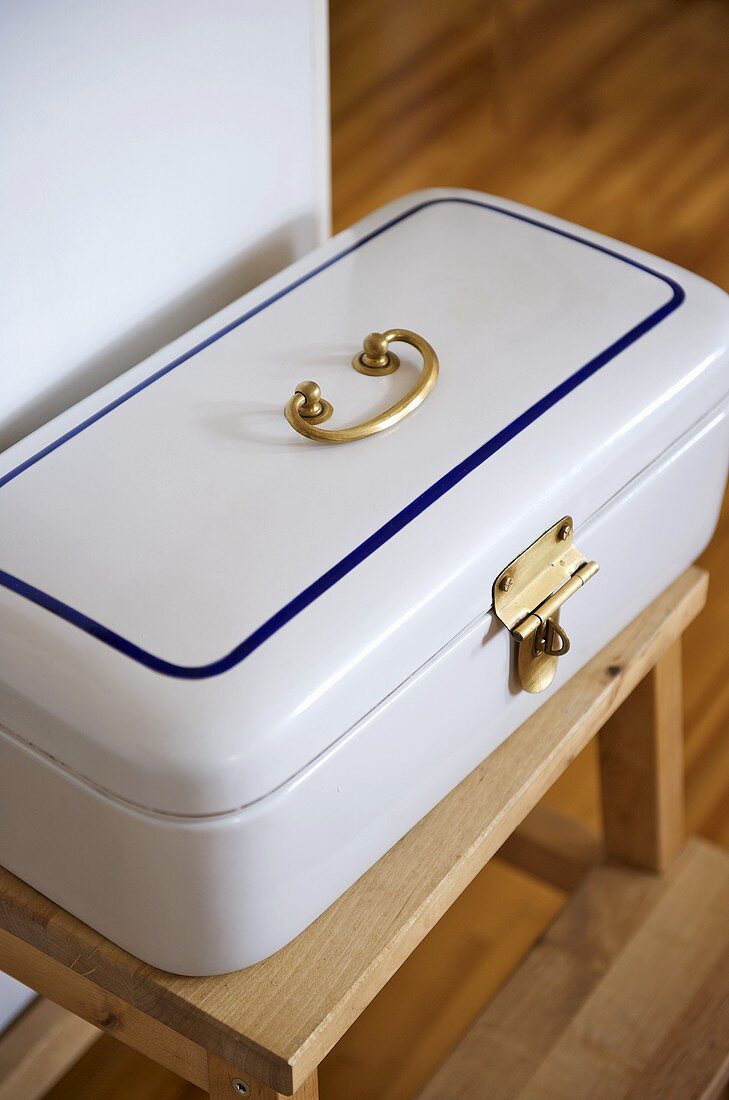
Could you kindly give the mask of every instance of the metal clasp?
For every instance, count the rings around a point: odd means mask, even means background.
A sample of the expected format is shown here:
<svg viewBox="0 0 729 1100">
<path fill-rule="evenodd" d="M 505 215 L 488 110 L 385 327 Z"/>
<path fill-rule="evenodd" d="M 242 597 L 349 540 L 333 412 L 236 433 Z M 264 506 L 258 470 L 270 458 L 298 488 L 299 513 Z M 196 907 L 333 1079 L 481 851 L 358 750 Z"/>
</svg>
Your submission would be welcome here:
<svg viewBox="0 0 729 1100">
<path fill-rule="evenodd" d="M 540 654 L 556 657 L 564 656 L 570 649 L 571 643 L 567 633 L 552 619 L 548 619 L 535 631 L 533 651 L 535 657 Z M 555 645 L 555 638 L 559 638 L 559 645 Z"/>
<path fill-rule="evenodd" d="M 570 648 L 570 638 L 559 622 L 560 611 L 565 602 L 596 574 L 599 568 L 596 562 L 586 560 L 573 543 L 573 520 L 567 515 L 548 530 L 517 558 L 497 577 L 493 587 L 493 604 L 496 615 L 509 630 L 517 645 L 517 670 L 522 687 L 529 692 L 543 691 L 554 679 L 559 658 L 567 654 Z"/>
</svg>

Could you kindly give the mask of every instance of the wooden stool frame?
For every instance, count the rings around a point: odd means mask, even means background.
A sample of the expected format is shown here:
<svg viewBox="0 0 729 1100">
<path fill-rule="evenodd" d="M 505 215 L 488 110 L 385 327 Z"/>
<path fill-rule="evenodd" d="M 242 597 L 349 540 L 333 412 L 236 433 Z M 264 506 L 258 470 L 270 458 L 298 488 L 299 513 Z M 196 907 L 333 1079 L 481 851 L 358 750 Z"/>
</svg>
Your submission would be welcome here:
<svg viewBox="0 0 729 1100">
<path fill-rule="evenodd" d="M 681 634 L 706 603 L 707 574 L 692 567 L 433 810 L 291 945 L 253 968 L 221 977 L 192 979 L 163 973 L 133 958 L 6 871 L 0 871 L 0 967 L 50 1000 L 207 1090 L 215 1100 L 247 1095 L 262 1100 L 293 1095 L 299 1100 L 316 1100 L 318 1064 L 473 878 L 511 836 L 509 859 L 528 865 L 535 858 L 532 844 L 521 842 L 515 830 L 590 739 L 599 733 L 606 855 L 654 873 L 667 870 L 684 841 L 681 670 Z M 1 1100 L 16 1099 L 0 1082 Z"/>
</svg>

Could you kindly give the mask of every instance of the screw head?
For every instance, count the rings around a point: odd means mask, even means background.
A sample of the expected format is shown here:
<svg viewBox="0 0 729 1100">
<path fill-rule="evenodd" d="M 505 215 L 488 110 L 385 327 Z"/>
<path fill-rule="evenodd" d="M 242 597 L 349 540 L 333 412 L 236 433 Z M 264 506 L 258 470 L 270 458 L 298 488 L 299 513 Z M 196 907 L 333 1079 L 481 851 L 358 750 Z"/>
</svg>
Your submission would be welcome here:
<svg viewBox="0 0 729 1100">
<path fill-rule="evenodd" d="M 250 1087 L 245 1082 L 238 1078 L 235 1078 L 231 1080 L 233 1088 L 237 1095 L 245 1097 L 249 1097 L 252 1095 Z"/>
<path fill-rule="evenodd" d="M 512 587 L 513 583 L 513 577 L 507 573 L 501 580 L 499 584 L 499 588 L 503 591 L 506 592 Z"/>
<path fill-rule="evenodd" d="M 558 534 L 558 538 L 562 541 L 566 541 L 572 533 L 572 526 L 569 524 L 564 524 L 559 530 Z"/>
</svg>

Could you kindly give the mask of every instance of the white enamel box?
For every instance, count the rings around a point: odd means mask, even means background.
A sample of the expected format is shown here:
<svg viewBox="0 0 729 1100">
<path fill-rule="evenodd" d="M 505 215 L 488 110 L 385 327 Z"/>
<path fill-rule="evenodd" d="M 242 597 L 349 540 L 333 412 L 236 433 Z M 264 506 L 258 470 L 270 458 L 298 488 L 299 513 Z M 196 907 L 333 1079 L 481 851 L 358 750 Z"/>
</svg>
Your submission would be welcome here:
<svg viewBox="0 0 729 1100">
<path fill-rule="evenodd" d="M 405 197 L 361 222 L 0 456 L 0 863 L 135 955 L 166 970 L 207 975 L 253 964 L 291 940 L 697 557 L 714 530 L 726 478 L 728 449 L 729 297 L 698 277 L 629 247 L 510 202 L 472 192 L 431 191 Z M 493 611 L 492 588 L 505 567 L 566 515 L 573 518 L 575 544 L 601 569 L 561 610 L 572 645 L 544 693 L 523 691 L 514 672 L 514 641 Z M 314 379 L 335 411 L 322 430 L 338 430 L 377 417 L 420 384 L 423 363 L 416 347 L 393 339 L 401 369 L 372 378 L 351 367 L 367 332 L 414 331 L 433 348 L 441 369 L 425 400 L 392 426 L 358 441 L 327 445 L 294 432 L 283 411 L 301 379 Z"/>
</svg>

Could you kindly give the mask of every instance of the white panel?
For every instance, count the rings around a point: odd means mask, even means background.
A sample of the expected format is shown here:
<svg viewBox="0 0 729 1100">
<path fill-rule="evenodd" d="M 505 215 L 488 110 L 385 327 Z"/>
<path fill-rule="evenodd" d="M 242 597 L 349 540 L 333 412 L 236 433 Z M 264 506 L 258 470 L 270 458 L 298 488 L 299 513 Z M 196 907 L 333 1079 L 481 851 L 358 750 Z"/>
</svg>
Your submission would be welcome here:
<svg viewBox="0 0 729 1100">
<path fill-rule="evenodd" d="M 0 862 L 123 947 L 156 966 L 185 973 L 214 973 L 252 964 L 293 938 L 393 844 L 689 565 L 709 540 L 717 520 L 726 477 L 729 427 L 725 410 L 705 420 L 575 532 L 579 548 L 600 562 L 601 572 L 565 609 L 562 620 L 574 642 L 551 687 L 542 696 L 508 690 L 509 646 L 505 631 L 487 610 L 307 768 L 276 791 L 239 812 L 195 819 L 143 812 L 105 795 L 0 729 Z"/>
<path fill-rule="evenodd" d="M 473 193 L 432 192 L 399 200 L 274 278 L 0 457 L 0 830 L 0 863 L 141 958 L 176 971 L 207 974 L 255 962 L 301 930 L 546 698 L 511 689 L 508 678 L 509 638 L 488 612 L 493 577 L 561 514 L 573 515 L 579 548 L 601 563 L 600 574 L 564 613 L 574 643 L 550 695 L 693 560 L 715 528 L 726 475 L 728 444 L 729 297 L 688 272 L 526 208 Z M 283 420 L 283 404 L 298 379 L 317 370 L 342 419 L 373 411 L 388 389 L 353 372 L 347 360 L 368 326 L 419 328 L 441 354 L 442 376 L 424 406 L 394 430 L 350 447 L 328 448 L 300 439 Z M 223 661 L 208 667 L 172 665 L 164 656 L 201 660 L 240 637 L 287 597 L 370 532 L 369 538 Z M 88 608 L 129 638 L 83 617 Z"/>
<path fill-rule="evenodd" d="M 0 324 L 3 335 L 3 368 L 0 374 L 0 447 L 8 444 L 193 325 L 314 246 L 328 231 L 328 104 L 325 0 L 206 0 L 152 0 L 142 5 L 129 0 L 35 0 L 30 4 L 7 0 L 0 7 L 0 215 L 4 232 L 0 262 Z"/>
<path fill-rule="evenodd" d="M 34 991 L 28 989 L 0 970 L 0 1033 L 6 1028 L 36 995 Z"/>
<path fill-rule="evenodd" d="M 152 652 L 182 664 L 201 665 L 223 656 L 332 565 L 538 399 L 671 298 L 671 289 L 657 277 L 584 245 L 481 207 L 454 203 L 428 206 L 349 255 L 205 349 L 1 489 L 0 506 L 2 568 L 70 604 Z M 418 354 L 399 346 L 404 369 L 386 380 L 366 382 L 347 365 L 367 329 L 393 324 L 416 329 L 433 342 L 443 363 L 437 389 L 419 412 L 397 429 L 363 444 L 323 449 L 294 435 L 280 410 L 301 376 L 311 372 L 334 403 L 336 427 L 375 413 L 412 387 Z M 292 520 L 309 485 L 326 507 L 317 506 L 316 523 L 297 522 L 296 555 L 291 552 Z M 615 415 L 621 426 L 640 401 L 627 378 Z M 429 255 L 439 255 L 439 277 L 421 277 Z M 176 531 L 174 556 L 170 554 L 170 531 Z M 494 380 L 508 377 L 511 385 L 494 386 Z"/>
<path fill-rule="evenodd" d="M 526 545 L 567 512 L 580 524 L 703 415 L 729 390 L 729 296 L 687 271 L 515 204 L 472 193 L 435 191 L 400 199 L 323 247 L 0 457 L 0 708 L 0 721 L 15 733 L 120 798 L 176 814 L 220 813 L 260 798 L 300 770 L 394 690 L 489 604 L 492 579 Z M 302 376 L 321 380 L 340 424 L 373 413 L 413 379 L 417 362 L 410 355 L 392 378 L 368 379 L 352 370 L 349 359 L 369 327 L 415 328 L 432 341 L 442 360 L 438 386 L 419 410 L 387 433 L 343 447 L 322 447 L 295 434 L 282 416 L 284 403 Z M 220 331 L 222 335 L 173 369 L 164 366 Z"/>
</svg>

